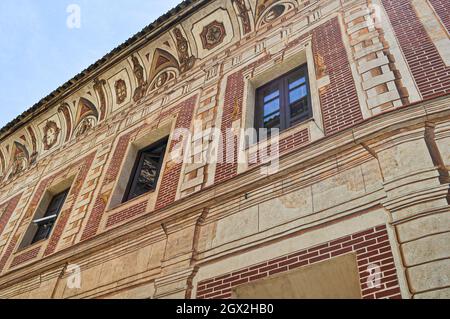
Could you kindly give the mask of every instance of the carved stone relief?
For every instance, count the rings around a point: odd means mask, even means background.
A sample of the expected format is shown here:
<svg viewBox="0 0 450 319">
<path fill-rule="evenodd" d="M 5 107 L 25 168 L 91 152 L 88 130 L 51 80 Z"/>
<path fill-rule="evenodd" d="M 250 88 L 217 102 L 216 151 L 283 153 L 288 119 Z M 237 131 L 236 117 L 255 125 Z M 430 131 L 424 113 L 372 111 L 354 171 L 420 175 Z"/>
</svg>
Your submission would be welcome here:
<svg viewBox="0 0 450 319">
<path fill-rule="evenodd" d="M 43 130 L 44 135 L 43 140 L 44 150 L 49 150 L 54 146 L 55 146 L 58 141 L 59 133 L 60 135 L 60 129 L 54 121 L 48 121 L 45 126 Z"/>
<path fill-rule="evenodd" d="M 115 82 L 115 88 L 116 100 L 117 104 L 121 104 L 126 100 L 127 96 L 127 90 L 126 83 L 124 80 L 120 79 Z"/>
<path fill-rule="evenodd" d="M 206 26 L 204 28 L 201 34 L 202 44 L 204 49 L 210 50 L 222 43 L 226 35 L 226 32 L 224 24 L 222 22 L 214 21 L 213 22 Z"/>
</svg>

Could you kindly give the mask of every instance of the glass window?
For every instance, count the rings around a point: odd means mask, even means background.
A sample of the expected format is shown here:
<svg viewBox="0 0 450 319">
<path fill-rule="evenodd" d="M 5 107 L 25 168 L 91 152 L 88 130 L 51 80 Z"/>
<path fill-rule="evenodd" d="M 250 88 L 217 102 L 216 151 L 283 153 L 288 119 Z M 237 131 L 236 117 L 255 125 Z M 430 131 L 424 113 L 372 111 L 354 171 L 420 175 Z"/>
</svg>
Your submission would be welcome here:
<svg viewBox="0 0 450 319">
<path fill-rule="evenodd" d="M 138 155 L 136 161 L 123 202 L 128 201 L 144 194 L 155 190 L 156 188 L 167 145 L 167 138 L 157 143 L 156 143 L 149 147 L 138 152 Z"/>
<path fill-rule="evenodd" d="M 69 192 L 69 189 L 54 196 L 51 201 L 43 217 L 35 220 L 32 222 L 38 227 L 32 241 L 32 244 L 49 238 L 57 218 L 61 212 L 63 206 Z"/>
<path fill-rule="evenodd" d="M 281 131 L 306 120 L 312 116 L 310 95 L 309 91 L 307 71 L 307 66 L 304 65 L 263 86 L 257 90 L 257 103 L 255 111 L 255 125 L 257 129 L 262 128 L 272 129 L 273 128 L 279 128 Z"/>
</svg>

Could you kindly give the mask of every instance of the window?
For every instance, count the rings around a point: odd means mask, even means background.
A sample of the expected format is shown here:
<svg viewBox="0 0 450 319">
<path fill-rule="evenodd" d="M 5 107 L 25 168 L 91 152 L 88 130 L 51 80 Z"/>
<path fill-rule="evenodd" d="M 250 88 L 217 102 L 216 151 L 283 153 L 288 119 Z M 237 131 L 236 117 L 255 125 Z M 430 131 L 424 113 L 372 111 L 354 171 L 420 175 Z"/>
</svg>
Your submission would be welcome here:
<svg viewBox="0 0 450 319">
<path fill-rule="evenodd" d="M 44 240 L 49 238 L 52 230 L 57 219 L 61 211 L 65 201 L 70 190 L 68 189 L 56 195 L 51 199 L 50 203 L 47 208 L 43 217 L 35 220 L 33 222 L 37 227 L 36 232 L 32 240 L 31 244 Z"/>
<path fill-rule="evenodd" d="M 271 130 L 277 128 L 281 131 L 285 130 L 312 117 L 312 113 L 307 66 L 304 65 L 291 72 L 257 89 L 256 96 L 255 125 L 257 129 L 264 128 Z"/>
<path fill-rule="evenodd" d="M 163 162 L 168 140 L 167 138 L 164 139 L 138 152 L 137 158 L 124 197 L 123 202 L 126 202 L 144 194 L 155 190 L 156 188 L 160 173 L 161 167 Z"/>
</svg>

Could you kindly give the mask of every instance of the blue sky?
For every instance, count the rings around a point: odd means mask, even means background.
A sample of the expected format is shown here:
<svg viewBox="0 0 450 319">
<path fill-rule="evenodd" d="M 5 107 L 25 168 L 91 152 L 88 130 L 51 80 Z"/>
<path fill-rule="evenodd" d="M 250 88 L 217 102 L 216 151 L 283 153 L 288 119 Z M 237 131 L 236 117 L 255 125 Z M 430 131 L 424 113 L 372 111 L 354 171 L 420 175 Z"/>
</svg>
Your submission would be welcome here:
<svg viewBox="0 0 450 319">
<path fill-rule="evenodd" d="M 2 71 L 0 75 L 0 127 L 1 127 L 87 67 L 182 1 L 180 0 L 18 0 L 0 0 L 0 66 Z M 67 21 L 70 15 L 67 10 L 72 3 L 80 8 L 81 28 L 67 28 Z"/>
</svg>

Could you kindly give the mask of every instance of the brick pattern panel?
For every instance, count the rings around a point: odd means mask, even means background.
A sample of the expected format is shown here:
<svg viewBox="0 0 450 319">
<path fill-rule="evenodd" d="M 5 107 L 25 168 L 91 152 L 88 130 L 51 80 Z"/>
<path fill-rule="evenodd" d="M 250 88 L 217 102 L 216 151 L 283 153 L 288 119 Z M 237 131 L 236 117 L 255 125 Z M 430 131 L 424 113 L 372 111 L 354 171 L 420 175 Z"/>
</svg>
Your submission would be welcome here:
<svg viewBox="0 0 450 319">
<path fill-rule="evenodd" d="M 229 179 L 237 174 L 238 163 L 237 148 L 235 147 L 233 154 L 227 153 L 225 145 L 229 142 L 224 140 L 229 137 L 226 133 L 232 126 L 233 121 L 242 117 L 242 109 L 244 94 L 244 85 L 245 85 L 242 70 L 228 76 L 226 89 L 221 129 L 224 142 L 222 147 L 220 149 L 218 157 L 219 161 L 217 165 L 215 178 L 216 184 Z M 237 144 L 237 138 L 233 136 L 233 142 L 235 146 Z"/>
<path fill-rule="evenodd" d="M 35 193 L 31 200 L 29 207 L 22 219 L 22 223 L 30 218 L 34 215 L 41 200 L 48 187 L 54 179 L 64 175 L 67 172 L 76 167 L 81 167 L 73 186 L 70 196 L 74 197 L 71 208 L 64 211 L 60 217 L 50 238 L 44 255 L 48 255 L 54 252 L 58 244 L 76 198 L 87 176 L 88 171 L 92 164 L 95 154 L 93 153 L 71 165 L 66 169 L 55 174 L 45 179 L 39 184 Z M 0 260 L 0 272 L 2 271 L 11 255 L 13 252 L 20 237 L 20 235 L 17 230 Z M 44 246 L 44 242 L 42 244 L 27 252 L 16 256 L 12 265 L 18 265 L 36 258 L 40 250 Z"/>
<path fill-rule="evenodd" d="M 427 99 L 450 93 L 450 68 L 446 67 L 439 53 L 434 45 L 416 14 L 410 0 L 382 0 L 385 7 L 393 28 L 414 78 L 424 99 Z M 448 1 L 445 2 L 448 10 Z"/>
<path fill-rule="evenodd" d="M 13 252 L 15 247 L 18 240 L 18 238 L 17 233 L 12 239 L 1 257 L 0 262 L 0 272 L 1 274 L 4 268 L 9 258 Z"/>
<path fill-rule="evenodd" d="M 83 163 L 78 174 L 76 180 L 73 182 L 73 186 L 69 195 L 71 197 L 74 199 L 69 207 L 62 212 L 53 230 L 46 249 L 43 256 L 47 256 L 55 252 L 57 246 L 63 234 L 65 228 L 75 204 L 79 194 L 86 179 L 95 157 L 95 152 L 83 160 Z M 76 167 L 81 164 L 75 164 Z"/>
<path fill-rule="evenodd" d="M 304 129 L 283 139 L 279 140 L 279 155 L 283 155 L 298 149 L 303 146 L 310 142 L 309 129 Z M 262 160 L 266 157 L 270 159 L 271 152 L 271 148 L 272 147 L 268 146 L 265 151 L 265 155 L 261 154 L 261 149 L 249 155 L 249 167 L 253 167 L 257 165 L 261 164 Z"/>
<path fill-rule="evenodd" d="M 283 273 L 349 253 L 356 253 L 362 294 L 363 299 L 401 299 L 401 294 L 398 279 L 386 226 L 383 225 L 323 244 L 262 263 L 200 282 L 197 291 L 197 299 L 230 299 L 232 295 L 232 290 L 240 285 L 251 283 L 278 274 Z M 380 266 L 382 275 L 381 286 L 377 288 L 369 288 L 366 283 L 369 276 L 368 266 L 376 263 Z"/>
<path fill-rule="evenodd" d="M 330 80 L 330 84 L 321 90 L 320 97 L 324 124 L 326 135 L 329 135 L 353 126 L 363 121 L 363 118 L 349 61 L 342 38 L 342 33 L 337 17 L 318 27 L 312 32 L 313 36 L 313 48 L 314 54 L 319 55 L 323 58 Z"/>
<path fill-rule="evenodd" d="M 441 20 L 448 32 L 450 32 L 450 4 L 449 0 L 429 0 L 435 11 Z"/>
<path fill-rule="evenodd" d="M 35 248 L 22 254 L 15 256 L 12 262 L 10 267 L 13 268 L 31 260 L 35 259 L 38 255 L 42 247 L 43 246 L 39 246 Z"/>
<path fill-rule="evenodd" d="M 5 203 L 1 205 L 0 206 L 0 234 L 1 236 L 8 223 L 14 211 L 17 206 L 22 195 L 23 194 L 19 194 Z"/>
<path fill-rule="evenodd" d="M 115 180 L 119 175 L 122 161 L 125 156 L 131 137 L 135 132 L 135 130 L 120 137 L 114 152 L 112 156 L 112 160 L 110 164 L 106 173 L 105 178 L 102 185 L 102 188 Z M 104 194 L 99 194 L 96 199 L 92 211 L 90 215 L 82 236 L 81 240 L 83 241 L 88 239 L 94 236 L 97 232 L 100 225 L 103 214 L 106 209 L 107 201 Z"/>
<path fill-rule="evenodd" d="M 147 206 L 148 201 L 144 201 L 142 202 L 137 204 L 123 210 L 108 217 L 108 219 L 106 227 L 109 228 L 115 225 L 119 224 L 123 222 L 131 219 L 144 213 Z"/>
<path fill-rule="evenodd" d="M 176 164 L 169 163 L 161 176 L 161 184 L 158 195 L 156 205 L 156 209 L 161 209 L 171 204 L 175 201 L 178 187 L 180 180 L 182 165 L 181 163 L 174 163 Z M 194 111 L 198 97 L 195 95 L 182 103 L 179 107 L 179 113 L 176 124 L 176 128 L 190 129 L 194 115 Z M 176 147 L 178 141 L 170 141 L 170 152 Z M 165 116 L 170 116 L 173 111 L 162 115 Z"/>
</svg>

